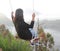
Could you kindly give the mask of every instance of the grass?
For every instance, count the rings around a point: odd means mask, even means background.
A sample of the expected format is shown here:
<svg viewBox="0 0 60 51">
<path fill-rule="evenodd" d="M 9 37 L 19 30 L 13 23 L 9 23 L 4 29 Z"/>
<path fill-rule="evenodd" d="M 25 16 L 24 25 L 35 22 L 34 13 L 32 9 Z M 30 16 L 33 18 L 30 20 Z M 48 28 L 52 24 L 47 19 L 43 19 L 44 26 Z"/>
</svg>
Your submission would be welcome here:
<svg viewBox="0 0 60 51">
<path fill-rule="evenodd" d="M 29 46 L 29 42 L 19 39 L 15 39 L 10 33 L 8 36 L 5 37 L 1 35 L 3 34 L 0 34 L 0 48 L 4 49 L 2 50 L 5 51 L 31 51 L 31 47 Z"/>
</svg>

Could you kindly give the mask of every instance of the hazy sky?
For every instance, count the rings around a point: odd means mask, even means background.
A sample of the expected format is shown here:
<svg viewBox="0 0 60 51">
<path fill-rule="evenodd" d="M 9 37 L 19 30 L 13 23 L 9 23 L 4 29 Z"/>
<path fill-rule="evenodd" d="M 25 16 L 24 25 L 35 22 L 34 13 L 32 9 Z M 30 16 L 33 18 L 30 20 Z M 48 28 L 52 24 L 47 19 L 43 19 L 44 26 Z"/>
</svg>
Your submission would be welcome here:
<svg viewBox="0 0 60 51">
<path fill-rule="evenodd" d="M 39 18 L 41 20 L 45 19 L 50 20 L 60 19 L 60 0 L 34 0 L 34 6 L 35 14 L 37 12 L 39 14 L 36 14 L 36 19 Z M 24 11 L 24 16 L 25 20 L 31 20 L 31 16 L 33 12 L 33 0 L 0 0 L 0 13 L 2 13 L 7 16 L 7 17 L 11 19 L 11 15 L 10 17 L 11 13 L 12 9 L 11 11 L 11 5 L 9 4 L 12 4 L 13 11 L 14 11 L 18 8 L 22 8 Z M 10 1 L 12 2 L 9 2 Z"/>
</svg>

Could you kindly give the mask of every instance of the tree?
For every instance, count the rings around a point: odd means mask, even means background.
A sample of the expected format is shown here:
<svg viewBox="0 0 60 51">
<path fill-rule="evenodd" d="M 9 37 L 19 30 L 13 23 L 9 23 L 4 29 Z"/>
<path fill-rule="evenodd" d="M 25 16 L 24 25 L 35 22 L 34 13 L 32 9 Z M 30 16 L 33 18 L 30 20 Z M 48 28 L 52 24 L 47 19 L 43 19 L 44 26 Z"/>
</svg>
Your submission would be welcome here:
<svg viewBox="0 0 60 51">
<path fill-rule="evenodd" d="M 39 19 L 38 21 L 38 27 L 37 27 L 39 38 L 40 36 L 40 41 L 39 39 L 40 43 L 40 46 L 38 47 L 39 49 L 39 51 L 49 51 L 49 49 L 53 47 L 54 43 L 54 39 L 50 33 L 45 33 L 43 28 L 41 26 L 40 28 Z"/>
</svg>

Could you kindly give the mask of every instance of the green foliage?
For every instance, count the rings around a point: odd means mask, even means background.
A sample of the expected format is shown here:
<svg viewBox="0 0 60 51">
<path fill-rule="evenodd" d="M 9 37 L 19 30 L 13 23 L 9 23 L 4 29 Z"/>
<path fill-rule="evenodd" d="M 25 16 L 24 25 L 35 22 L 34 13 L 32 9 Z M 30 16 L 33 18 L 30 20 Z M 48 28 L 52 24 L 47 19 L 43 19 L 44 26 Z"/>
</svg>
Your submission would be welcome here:
<svg viewBox="0 0 60 51">
<path fill-rule="evenodd" d="M 17 39 L 10 33 L 8 29 L 6 29 L 4 25 L 1 25 L 0 28 L 0 49 L 1 47 L 3 51 L 31 51 L 31 46 L 30 48 L 29 42 L 19 39 Z"/>
<path fill-rule="evenodd" d="M 49 33 L 47 33 L 47 38 L 50 38 L 51 36 L 51 34 Z"/>
<path fill-rule="evenodd" d="M 43 28 L 41 26 L 38 30 L 38 34 L 41 34 L 39 33 L 44 32 Z"/>
<path fill-rule="evenodd" d="M 23 40 L 19 40 L 18 38 L 18 40 L 12 37 L 11 38 L 11 39 L 7 37 L 3 37 L 0 33 L 0 48 L 4 49 L 2 50 L 5 51 L 31 51 L 31 47 L 30 47 L 28 42 Z"/>
<path fill-rule="evenodd" d="M 42 34 L 44 39 L 41 39 L 43 40 L 41 44 L 41 40 L 40 41 L 41 45 L 40 50 L 43 51 L 49 51 L 49 48 L 52 48 L 54 44 L 54 39 L 50 33 L 45 33 L 43 28 L 41 27 L 39 27 L 39 24 L 37 28 L 38 32 L 40 38 Z M 43 33 L 44 33 L 44 34 L 43 35 Z M 42 44 L 43 44 L 43 45 L 42 46 Z M 47 49 L 47 47 L 48 47 L 48 48 Z"/>
</svg>

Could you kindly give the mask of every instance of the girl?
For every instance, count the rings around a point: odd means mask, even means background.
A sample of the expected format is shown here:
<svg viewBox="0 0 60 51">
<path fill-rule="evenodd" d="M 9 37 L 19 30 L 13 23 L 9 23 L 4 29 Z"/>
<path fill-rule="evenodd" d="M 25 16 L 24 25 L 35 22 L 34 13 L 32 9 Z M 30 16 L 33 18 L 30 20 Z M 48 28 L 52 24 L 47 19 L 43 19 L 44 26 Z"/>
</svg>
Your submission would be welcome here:
<svg viewBox="0 0 60 51">
<path fill-rule="evenodd" d="M 28 24 L 24 21 L 23 10 L 19 8 L 19 9 L 16 10 L 15 15 L 16 16 L 14 16 L 12 11 L 11 17 L 12 15 L 12 19 L 16 29 L 18 36 L 22 39 L 27 40 L 31 40 L 32 38 L 33 36 L 34 38 L 35 33 L 33 29 L 35 16 L 35 13 L 32 14 L 32 20 L 30 25 Z"/>
</svg>

